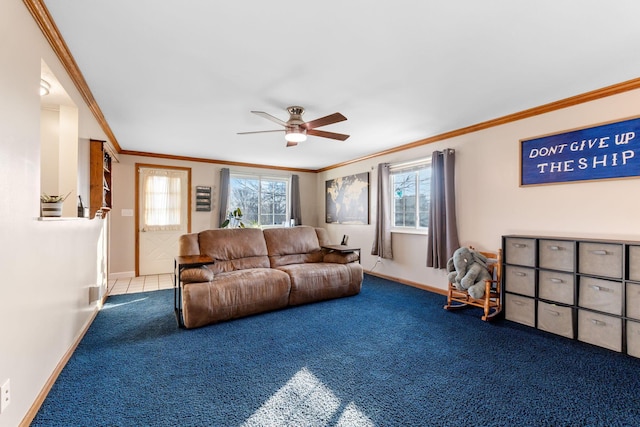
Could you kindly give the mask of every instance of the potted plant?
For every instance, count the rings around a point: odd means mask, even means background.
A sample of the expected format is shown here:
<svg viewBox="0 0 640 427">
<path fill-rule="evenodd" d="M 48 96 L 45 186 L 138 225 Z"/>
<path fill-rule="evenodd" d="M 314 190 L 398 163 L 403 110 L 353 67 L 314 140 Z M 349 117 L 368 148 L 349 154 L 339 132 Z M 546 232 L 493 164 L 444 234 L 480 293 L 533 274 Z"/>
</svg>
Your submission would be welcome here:
<svg viewBox="0 0 640 427">
<path fill-rule="evenodd" d="M 66 199 L 71 193 L 71 191 L 65 195 L 49 195 L 42 193 L 40 197 L 41 203 L 41 217 L 62 217 L 62 207 L 63 203 Z"/>
<path fill-rule="evenodd" d="M 223 222 L 220 228 L 245 228 L 245 224 L 242 221 L 242 212 L 239 207 L 234 210 L 228 214 L 228 218 Z"/>
</svg>

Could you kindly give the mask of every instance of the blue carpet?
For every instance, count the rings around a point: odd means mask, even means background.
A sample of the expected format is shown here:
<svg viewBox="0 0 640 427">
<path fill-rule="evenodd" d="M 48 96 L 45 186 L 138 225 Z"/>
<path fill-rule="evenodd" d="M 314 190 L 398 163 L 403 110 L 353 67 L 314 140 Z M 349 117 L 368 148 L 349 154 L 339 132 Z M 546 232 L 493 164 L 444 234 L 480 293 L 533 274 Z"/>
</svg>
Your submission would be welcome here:
<svg viewBox="0 0 640 427">
<path fill-rule="evenodd" d="M 476 308 L 452 313 L 442 309 L 445 297 L 368 275 L 358 296 L 295 307 L 193 330 L 179 330 L 174 320 L 172 290 L 110 297 L 60 376 L 31 425 L 36 426 L 456 426 L 640 426 L 640 360 L 505 321 L 489 324 L 481 321 Z"/>
</svg>

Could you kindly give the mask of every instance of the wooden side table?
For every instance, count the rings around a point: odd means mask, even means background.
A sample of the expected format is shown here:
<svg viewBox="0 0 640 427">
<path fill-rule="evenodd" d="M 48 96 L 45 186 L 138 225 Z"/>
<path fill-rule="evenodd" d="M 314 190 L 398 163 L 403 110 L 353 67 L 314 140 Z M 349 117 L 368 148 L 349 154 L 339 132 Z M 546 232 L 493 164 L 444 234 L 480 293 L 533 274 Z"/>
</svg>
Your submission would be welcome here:
<svg viewBox="0 0 640 427">
<path fill-rule="evenodd" d="M 174 310 L 177 322 L 179 327 L 184 327 L 184 323 L 182 314 L 182 287 L 181 274 L 183 270 L 190 268 L 201 267 L 201 266 L 214 264 L 215 262 L 212 257 L 201 255 L 194 255 L 192 256 L 178 256 L 174 258 Z"/>
<path fill-rule="evenodd" d="M 324 245 L 320 247 L 322 248 L 331 251 L 339 252 L 340 253 L 344 253 L 357 252 L 358 256 L 358 261 L 361 265 L 361 248 L 347 246 L 345 245 Z"/>
</svg>

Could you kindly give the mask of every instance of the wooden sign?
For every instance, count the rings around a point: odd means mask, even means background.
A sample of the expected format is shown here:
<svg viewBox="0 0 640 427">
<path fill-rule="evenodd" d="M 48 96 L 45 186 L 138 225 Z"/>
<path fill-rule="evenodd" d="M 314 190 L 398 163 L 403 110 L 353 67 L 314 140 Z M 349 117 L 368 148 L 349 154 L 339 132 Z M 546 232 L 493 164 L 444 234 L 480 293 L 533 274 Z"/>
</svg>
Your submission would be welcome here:
<svg viewBox="0 0 640 427">
<path fill-rule="evenodd" d="M 628 120 L 575 130 L 569 132 L 522 140 L 520 149 L 521 167 L 520 186 L 606 179 L 636 177 L 640 176 L 640 117 Z"/>
<path fill-rule="evenodd" d="M 211 187 L 207 186 L 196 186 L 196 211 L 207 211 L 207 212 L 211 211 Z"/>
</svg>

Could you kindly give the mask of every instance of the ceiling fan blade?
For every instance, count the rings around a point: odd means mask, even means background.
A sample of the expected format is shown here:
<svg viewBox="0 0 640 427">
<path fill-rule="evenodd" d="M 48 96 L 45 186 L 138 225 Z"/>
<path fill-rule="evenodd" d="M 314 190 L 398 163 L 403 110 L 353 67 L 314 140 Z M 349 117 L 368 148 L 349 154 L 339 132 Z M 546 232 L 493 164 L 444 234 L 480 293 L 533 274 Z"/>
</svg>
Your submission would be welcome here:
<svg viewBox="0 0 640 427">
<path fill-rule="evenodd" d="M 336 133 L 313 129 L 308 129 L 307 131 L 307 135 L 311 135 L 343 141 L 347 139 L 350 135 Z"/>
<path fill-rule="evenodd" d="M 286 147 L 290 147 L 297 146 L 298 144 L 297 142 L 287 141 Z"/>
<path fill-rule="evenodd" d="M 280 119 L 265 112 L 261 111 L 251 111 L 251 113 L 253 113 L 267 119 L 283 126 L 285 126 L 288 124 L 284 121 L 280 120 Z"/>
<path fill-rule="evenodd" d="M 250 134 L 265 133 L 280 132 L 284 132 L 284 129 L 280 130 L 270 130 L 258 131 L 240 132 L 236 133 L 239 135 Z"/>
<path fill-rule="evenodd" d="M 307 130 L 312 129 L 347 120 L 345 116 L 340 113 L 336 113 L 307 122 L 303 125 Z"/>
</svg>

